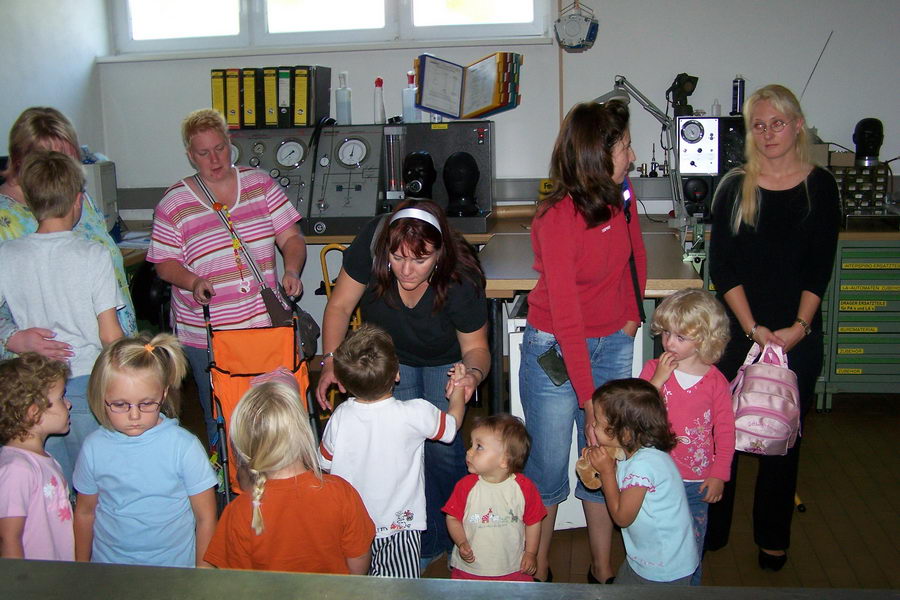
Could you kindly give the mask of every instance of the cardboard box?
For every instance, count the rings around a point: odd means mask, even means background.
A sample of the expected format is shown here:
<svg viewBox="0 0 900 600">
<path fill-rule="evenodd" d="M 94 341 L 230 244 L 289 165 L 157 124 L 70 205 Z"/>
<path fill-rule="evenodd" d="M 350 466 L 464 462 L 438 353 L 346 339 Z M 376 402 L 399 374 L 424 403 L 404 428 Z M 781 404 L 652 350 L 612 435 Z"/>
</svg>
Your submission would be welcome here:
<svg viewBox="0 0 900 600">
<path fill-rule="evenodd" d="M 813 163 L 820 166 L 829 166 L 829 157 L 828 144 L 811 144 L 811 158 Z"/>
<path fill-rule="evenodd" d="M 852 167 L 855 163 L 855 152 L 830 152 L 829 166 Z"/>
</svg>

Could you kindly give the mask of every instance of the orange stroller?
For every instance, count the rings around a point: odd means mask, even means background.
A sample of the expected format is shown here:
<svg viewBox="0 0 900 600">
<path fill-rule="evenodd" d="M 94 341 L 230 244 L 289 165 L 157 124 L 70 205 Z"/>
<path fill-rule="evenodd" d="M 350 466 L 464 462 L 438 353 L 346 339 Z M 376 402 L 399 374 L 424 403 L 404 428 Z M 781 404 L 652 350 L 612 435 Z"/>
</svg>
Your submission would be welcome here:
<svg viewBox="0 0 900 600">
<path fill-rule="evenodd" d="M 306 397 L 309 386 L 309 377 L 307 364 L 298 350 L 297 316 L 293 320 L 293 325 L 231 330 L 214 330 L 211 325 L 209 308 L 206 304 L 203 308 L 207 333 L 210 382 L 213 414 L 217 424 L 218 438 L 217 448 L 223 473 L 222 490 L 226 504 L 232 499 L 232 490 L 240 490 L 237 479 L 237 469 L 232 457 L 227 433 L 230 418 L 239 401 L 248 389 L 252 378 L 282 367 L 288 369 L 296 379 L 307 411 L 315 410 Z"/>
</svg>

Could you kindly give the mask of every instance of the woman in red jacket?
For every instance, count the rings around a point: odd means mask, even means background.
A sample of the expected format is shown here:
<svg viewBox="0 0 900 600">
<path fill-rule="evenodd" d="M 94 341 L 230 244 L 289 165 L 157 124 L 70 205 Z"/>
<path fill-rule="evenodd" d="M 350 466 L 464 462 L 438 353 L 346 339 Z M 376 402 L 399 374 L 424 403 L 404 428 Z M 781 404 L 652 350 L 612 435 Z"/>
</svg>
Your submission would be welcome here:
<svg viewBox="0 0 900 600">
<path fill-rule="evenodd" d="M 577 424 L 579 448 L 596 444 L 592 427 L 594 420 L 591 398 L 594 389 L 609 380 L 631 375 L 634 336 L 639 325 L 638 302 L 628 260 L 633 249 L 641 291 L 646 281 L 646 257 L 635 209 L 627 209 L 634 196 L 625 177 L 634 158 L 628 126 L 629 112 L 625 104 L 613 101 L 604 104 L 586 103 L 575 106 L 564 121 L 551 158 L 552 193 L 540 206 L 531 231 L 538 282 L 529 296 L 528 324 L 523 338 L 520 386 L 527 428 L 534 442 L 524 473 L 536 483 L 549 513 L 543 524 L 536 578 L 549 581 L 548 555 L 558 506 L 569 495 L 568 462 L 573 423 Z M 574 495 L 583 501 L 592 555 L 588 581 L 611 583 L 614 573 L 610 560 L 612 523 L 600 492 L 589 492 L 579 481 Z M 554 360 L 564 365 L 562 380 L 552 372 Z"/>
</svg>

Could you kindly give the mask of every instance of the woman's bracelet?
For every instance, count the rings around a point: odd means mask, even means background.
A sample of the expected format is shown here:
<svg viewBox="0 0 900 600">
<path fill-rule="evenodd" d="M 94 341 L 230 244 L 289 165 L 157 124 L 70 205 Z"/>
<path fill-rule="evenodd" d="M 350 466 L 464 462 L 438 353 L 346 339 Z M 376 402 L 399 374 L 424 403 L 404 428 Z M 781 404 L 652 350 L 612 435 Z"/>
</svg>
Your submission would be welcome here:
<svg viewBox="0 0 900 600">
<path fill-rule="evenodd" d="M 757 332 L 759 326 L 756 322 L 754 324 L 750 330 L 745 334 L 746 336 L 749 340 L 754 341 L 754 337 L 756 332 Z"/>
<path fill-rule="evenodd" d="M 320 367 L 324 367 L 325 366 L 325 362 L 328 358 L 332 358 L 334 357 L 334 353 L 333 352 L 329 352 L 325 354 L 324 353 L 320 362 Z"/>
<path fill-rule="evenodd" d="M 485 375 L 484 371 L 477 367 L 472 366 L 468 366 L 465 368 L 469 371 L 475 370 L 474 371 L 479 371 L 480 377 L 479 384 L 484 381 L 485 377 Z"/>
<path fill-rule="evenodd" d="M 808 322 L 800 317 L 795 318 L 795 323 L 799 323 L 802 327 L 804 331 L 805 336 L 809 336 L 812 331 L 810 326 Z"/>
</svg>

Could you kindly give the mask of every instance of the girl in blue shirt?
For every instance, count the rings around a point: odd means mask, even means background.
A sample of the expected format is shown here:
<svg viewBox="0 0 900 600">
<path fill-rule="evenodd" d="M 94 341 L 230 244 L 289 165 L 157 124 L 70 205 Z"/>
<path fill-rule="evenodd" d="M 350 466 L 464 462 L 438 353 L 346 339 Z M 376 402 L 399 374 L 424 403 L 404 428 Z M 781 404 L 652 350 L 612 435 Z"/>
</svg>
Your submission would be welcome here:
<svg viewBox="0 0 900 600">
<path fill-rule="evenodd" d="M 75 515 L 75 558 L 79 561 L 185 567 L 206 566 L 202 559 L 216 526 L 215 476 L 200 441 L 177 423 L 179 385 L 187 371 L 187 364 L 176 338 L 169 334 L 159 334 L 151 338 L 147 335 L 120 339 L 104 349 L 96 361 L 88 386 L 88 404 L 102 426 L 86 438 L 77 461 L 73 478 L 78 497 Z"/>
<path fill-rule="evenodd" d="M 675 437 L 670 428 L 666 409 L 658 390 L 649 382 L 638 379 L 621 379 L 606 383 L 595 391 L 592 397 L 595 418 L 594 431 L 599 445 L 586 450 L 590 463 L 599 473 L 607 507 L 614 523 L 621 527 L 626 551 L 626 560 L 617 573 L 615 584 L 688 584 L 700 560 L 685 491 L 678 469 L 668 453 L 676 445 Z M 614 457 L 620 448 L 626 457 L 618 462 Z"/>
</svg>

